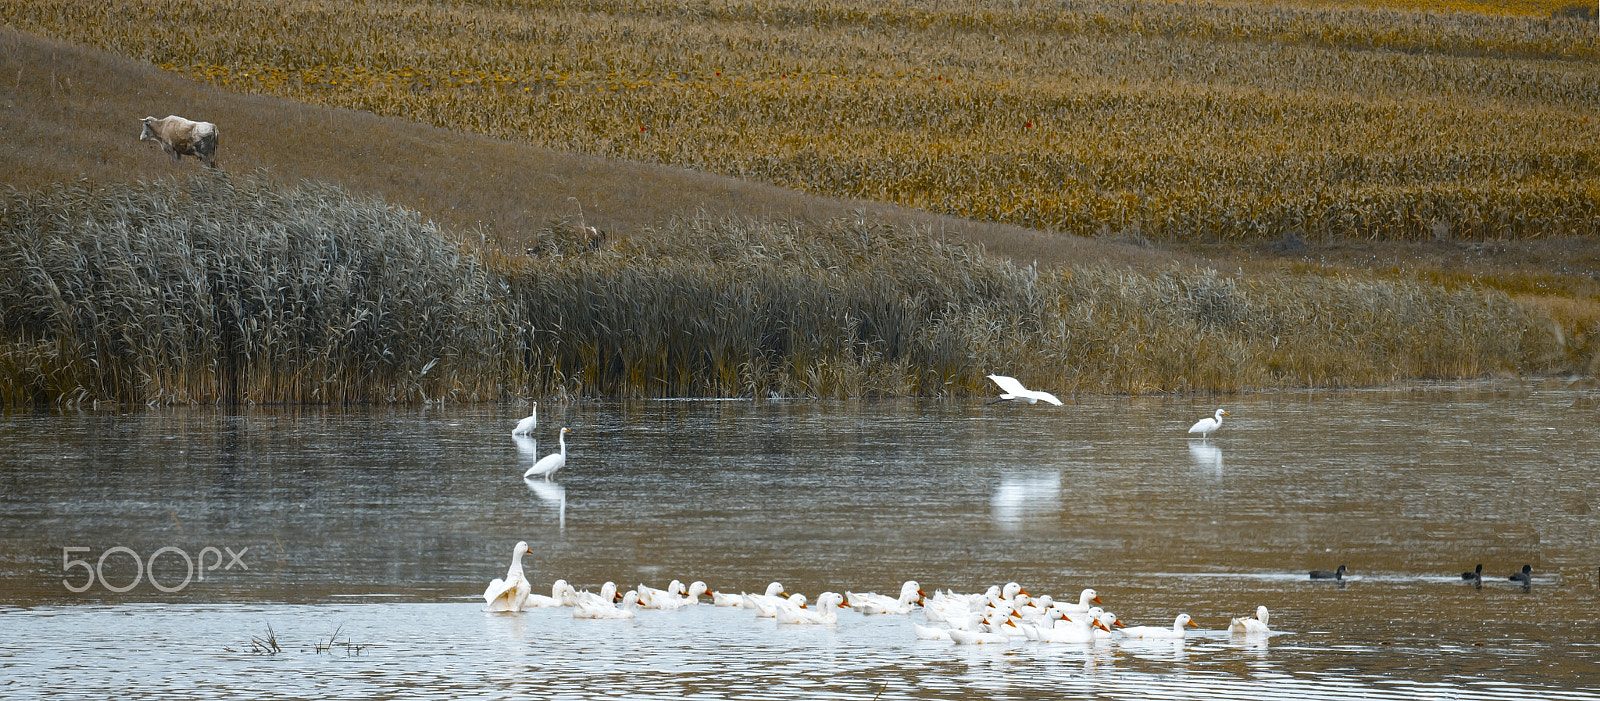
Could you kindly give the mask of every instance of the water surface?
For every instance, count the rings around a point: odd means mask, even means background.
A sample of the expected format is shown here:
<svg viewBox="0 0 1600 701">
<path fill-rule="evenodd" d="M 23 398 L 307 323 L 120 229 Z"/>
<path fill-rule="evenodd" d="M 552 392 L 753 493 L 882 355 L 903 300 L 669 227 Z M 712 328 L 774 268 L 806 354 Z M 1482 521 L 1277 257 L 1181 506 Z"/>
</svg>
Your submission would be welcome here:
<svg viewBox="0 0 1600 701">
<path fill-rule="evenodd" d="M 1478 697 L 1539 693 L 1587 697 L 1600 686 L 1600 526 L 1592 516 L 1600 449 L 1596 390 L 1582 386 L 1499 384 L 1384 391 L 1255 395 L 1222 400 L 1233 416 L 1207 441 L 1186 438 L 1184 428 L 1217 407 L 1207 398 L 1091 398 L 1058 407 L 903 401 L 545 403 L 535 446 L 508 436 L 525 409 L 509 406 L 350 410 L 169 410 L 3 415 L 0 427 L 0 695 L 72 690 L 64 672 L 93 659 L 104 677 L 163 694 L 225 695 L 269 686 L 286 697 L 384 693 L 618 695 L 721 698 L 1024 697 L 1076 692 L 1151 697 L 1224 694 L 1261 699 L 1289 694 Z M 699 579 L 723 590 L 759 590 L 774 579 L 813 598 L 822 590 L 896 592 L 902 579 L 969 592 L 1014 579 L 1034 593 L 1069 598 L 1089 586 L 1128 623 L 1164 624 L 1182 610 L 1207 629 L 1180 645 L 962 647 L 914 640 L 906 619 L 845 613 L 834 630 L 794 630 L 732 611 L 646 612 L 633 622 L 573 621 L 567 611 L 484 615 L 474 597 L 505 569 L 515 541 L 529 541 L 528 577 L 543 587 L 559 576 L 582 588 Z M 1284 634 L 1263 645 L 1215 632 L 1264 603 Z M 519 476 L 569 426 L 569 465 L 548 482 Z M 249 641 L 270 625 L 287 644 L 280 655 L 251 655 Z M 337 630 L 366 647 L 359 656 L 314 649 Z M 1306 570 L 1344 564 L 1352 571 L 1344 584 L 1308 582 Z M 1485 586 L 1463 585 L 1458 574 L 1484 562 Z M 169 547 L 136 581 L 131 554 L 144 557 Z M 79 594 L 87 566 L 62 567 L 80 558 L 104 577 Z M 1531 587 L 1504 578 L 1526 562 L 1535 568 Z M 186 583 L 185 554 L 210 570 Z"/>
</svg>

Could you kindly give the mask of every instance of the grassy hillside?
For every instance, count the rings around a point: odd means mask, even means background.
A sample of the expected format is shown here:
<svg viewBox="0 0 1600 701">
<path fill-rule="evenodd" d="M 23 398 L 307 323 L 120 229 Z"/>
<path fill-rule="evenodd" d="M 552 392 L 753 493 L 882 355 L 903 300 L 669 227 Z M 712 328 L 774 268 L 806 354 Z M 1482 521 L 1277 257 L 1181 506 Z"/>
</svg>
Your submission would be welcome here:
<svg viewBox="0 0 1600 701">
<path fill-rule="evenodd" d="M 1497 293 L 1309 274 L 1242 277 L 1176 266 L 1147 273 L 1093 264 L 1043 271 L 1015 266 L 955 237 L 852 219 L 826 223 L 732 218 L 685 221 L 599 249 L 582 246 L 572 226 L 541 232 L 546 251 L 537 257 L 467 249 L 410 211 L 319 184 L 284 188 L 263 179 L 208 171 L 189 178 L 110 187 L 83 185 L 10 193 L 0 206 L 0 404 L 475 400 L 527 396 L 855 396 L 989 393 L 984 374 L 1000 370 L 1056 392 L 1145 392 L 1375 384 L 1414 378 L 1550 371 L 1567 365 L 1566 350 L 1549 322 Z"/>
<path fill-rule="evenodd" d="M 911 16 L 920 5 L 884 5 L 859 18 L 829 3 L 690 6 L 303 2 L 201 8 L 248 24 L 284 11 L 277 49 L 224 21 L 218 39 L 178 34 L 185 3 L 0 4 L 6 22 L 96 43 L 139 57 L 144 47 L 275 56 L 284 82 L 219 61 L 158 67 L 94 50 L 0 29 L 0 119 L 12 147 L 0 151 L 0 181 L 13 186 L 0 215 L 0 404 L 175 401 L 409 401 L 559 394 L 819 396 L 988 393 L 982 374 L 1000 369 L 1059 392 L 1149 392 L 1379 384 L 1411 378 L 1599 370 L 1600 240 L 1577 214 L 1549 231 L 1540 226 L 1588 207 L 1590 131 L 1557 145 L 1545 127 L 1584 125 L 1592 60 L 1567 19 L 1378 13 L 1348 5 L 1102 4 L 1104 27 L 1045 25 L 1032 51 L 1013 54 L 1019 77 L 983 89 L 1057 92 L 1067 129 L 1048 139 L 984 132 L 999 102 L 946 101 L 957 82 L 866 72 L 705 75 L 617 82 L 645 48 L 636 30 L 655 21 L 695 43 L 697 12 L 724 50 L 758 63 L 827 53 L 808 45 L 822 33 L 847 30 L 833 47 L 858 60 L 973 69 L 1022 49 L 1022 28 L 963 54 L 942 44 L 980 40 L 967 15 Z M 1326 187 L 1341 207 L 1371 204 L 1336 188 L 1478 188 L 1487 197 L 1525 190 L 1542 196 L 1464 209 L 1526 230 L 1458 228 L 1456 219 L 1429 219 L 1424 234 L 1272 227 L 1236 235 L 1188 234 L 1106 214 L 1082 237 L 1070 226 L 1033 229 L 779 187 L 778 169 L 728 178 L 698 157 L 718 154 L 776 164 L 806 152 L 848 151 L 867 168 L 922 152 L 893 187 L 955 187 L 930 201 L 1007 201 L 990 187 L 1041 191 L 1011 213 L 1072 193 L 1072 183 L 1038 164 L 1099 164 L 1107 177 L 1140 179 L 1134 208 L 1162 198 L 1209 197 L 1197 216 L 1235 216 L 1234 198 Z M 135 136 L 138 117 L 174 112 L 222 124 L 221 174 L 170 161 Z M 600 61 L 540 85 L 515 76 L 487 85 L 465 68 L 541 47 L 548 60 Z M 1413 134 L 1407 142 L 1341 140 L 1341 175 L 1328 180 L 1316 140 L 1351 128 Z M 663 128 L 606 140 L 608 119 L 659 98 Z M 1433 76 L 1426 64 L 1457 64 L 1455 77 L 1409 99 L 1405 81 L 1375 71 L 1385 61 Z M 430 67 L 363 82 L 335 69 L 423 55 Z M 362 13 L 405 14 L 402 24 L 325 36 L 314 24 L 364 21 Z M 612 246 L 591 253 L 569 241 L 578 220 L 612 230 Z M 1317 76 L 1277 65 L 1294 58 L 1323 71 L 1356 56 L 1370 75 Z M 1410 121 L 1418 109 L 1454 111 L 1451 130 L 1425 135 Z M 1179 45 L 1235 57 L 1203 71 L 1173 48 Z M 672 156 L 631 149 L 665 133 L 676 143 Z M 1283 117 L 1275 109 L 1306 98 L 1328 111 Z M 1236 21 L 1238 36 L 1195 29 L 1203 19 Z M 1119 92 L 1127 103 L 1088 103 L 1078 89 Z M 1342 111 L 1382 103 L 1386 111 L 1346 125 Z M 768 123 L 755 125 L 742 110 L 767 94 Z M 339 62 L 301 67 L 298 51 L 325 52 Z M 1256 117 L 1213 110 L 1230 93 Z M 1030 69 L 1058 46 L 1081 53 Z M 1297 158 L 1311 164 L 1294 172 L 1267 167 Z M 589 38 L 562 49 L 548 33 Z M 1140 104 L 1155 127 L 1122 115 Z M 535 31 L 547 11 L 568 18 Z M 506 26 L 529 31 L 495 45 Z M 1196 101 L 1161 101 L 1174 88 Z"/>
<path fill-rule="evenodd" d="M 1592 21 L 1559 12 L 1538 16 L 1452 11 L 1461 8 L 1541 9 L 1535 3 L 1398 3 L 1442 12 L 1315 3 L 1001 0 L 943 3 L 830 0 L 606 0 L 406 3 L 329 0 L 206 2 L 199 0 L 60 0 L 51 3 L 0 2 L 0 20 L 13 27 L 102 48 L 236 91 L 283 96 L 574 152 L 688 167 L 821 194 L 894 203 L 928 211 L 1084 235 L 1189 241 L 1478 240 L 1590 235 L 1600 227 L 1599 40 Z"/>
</svg>

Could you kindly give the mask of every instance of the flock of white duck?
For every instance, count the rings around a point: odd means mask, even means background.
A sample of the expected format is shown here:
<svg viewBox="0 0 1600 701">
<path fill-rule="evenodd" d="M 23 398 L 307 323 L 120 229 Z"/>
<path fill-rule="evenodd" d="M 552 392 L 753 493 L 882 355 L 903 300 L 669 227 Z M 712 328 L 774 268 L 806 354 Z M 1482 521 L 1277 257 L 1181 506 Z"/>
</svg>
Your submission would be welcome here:
<svg viewBox="0 0 1600 701">
<path fill-rule="evenodd" d="M 756 618 L 770 618 L 783 625 L 837 625 L 839 609 L 851 609 L 865 615 L 908 615 L 919 608 L 929 625 L 912 624 L 916 639 L 946 640 L 956 644 L 1006 643 L 1018 639 L 1052 643 L 1090 643 L 1118 638 L 1143 639 L 1184 639 L 1189 627 L 1198 627 L 1185 612 L 1176 615 L 1171 626 L 1124 626 L 1113 613 L 1097 605 L 1103 603 L 1094 589 L 1083 589 L 1076 602 L 1056 601 L 1049 595 L 1031 596 L 1016 582 L 993 586 L 980 595 L 940 591 L 928 596 L 916 581 L 905 581 L 897 598 L 875 593 L 822 592 L 812 607 L 803 594 L 788 594 L 780 583 L 772 582 L 762 594 L 715 592 L 699 580 L 686 585 L 674 579 L 664 590 L 642 585 L 620 593 L 615 583 L 606 581 L 598 593 L 578 591 L 563 579 L 554 581 L 549 596 L 533 593 L 520 560 L 530 550 L 526 542 L 518 542 L 506 577 L 493 579 L 483 595 L 487 611 L 513 613 L 534 608 L 571 607 L 575 619 L 633 619 L 639 609 L 676 610 L 699 605 L 708 594 L 710 605 L 751 610 Z M 1271 636 L 1268 608 L 1259 606 L 1254 617 L 1233 618 L 1227 630 L 1234 635 Z"/>
</svg>

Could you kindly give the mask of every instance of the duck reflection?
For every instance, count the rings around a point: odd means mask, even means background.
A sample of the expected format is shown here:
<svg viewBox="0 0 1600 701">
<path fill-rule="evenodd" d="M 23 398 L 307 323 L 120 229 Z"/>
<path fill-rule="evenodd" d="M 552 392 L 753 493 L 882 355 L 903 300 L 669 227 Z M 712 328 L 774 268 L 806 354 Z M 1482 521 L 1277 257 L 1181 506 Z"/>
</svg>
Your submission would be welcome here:
<svg viewBox="0 0 1600 701">
<path fill-rule="evenodd" d="M 1020 528 L 1025 519 L 1035 518 L 1057 512 L 1060 508 L 1061 477 L 1059 473 L 1038 473 L 1029 475 L 1003 477 L 993 494 L 991 500 L 992 518 L 1004 530 L 1015 530 Z"/>
<path fill-rule="evenodd" d="M 1192 458 L 1198 467 L 1214 474 L 1220 474 L 1224 468 L 1223 454 L 1220 448 L 1211 444 L 1189 442 L 1188 447 Z"/>
</svg>

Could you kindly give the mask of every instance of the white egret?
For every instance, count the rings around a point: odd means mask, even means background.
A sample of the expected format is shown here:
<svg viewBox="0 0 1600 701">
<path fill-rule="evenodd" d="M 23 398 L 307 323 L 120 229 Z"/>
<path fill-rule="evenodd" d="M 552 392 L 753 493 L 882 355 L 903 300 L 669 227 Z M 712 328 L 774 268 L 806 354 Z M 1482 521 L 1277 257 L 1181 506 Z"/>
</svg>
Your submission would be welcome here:
<svg viewBox="0 0 1600 701">
<path fill-rule="evenodd" d="M 1032 404 L 1042 401 L 1058 406 L 1062 406 L 1062 402 L 1053 395 L 1047 392 L 1030 390 L 1013 377 L 998 375 L 988 375 L 987 377 L 997 384 L 1003 392 L 996 401 L 1005 400 L 1023 401 Z"/>
<path fill-rule="evenodd" d="M 491 581 L 483 596 L 488 611 L 503 612 L 517 612 L 521 610 L 525 601 L 531 592 L 531 584 L 525 576 L 521 562 L 522 555 L 531 552 L 526 541 L 520 541 L 514 546 L 512 562 L 505 578 L 496 578 Z"/>
<path fill-rule="evenodd" d="M 1222 423 L 1222 417 L 1227 416 L 1231 416 L 1231 414 L 1220 408 L 1215 412 L 1213 417 L 1201 419 L 1192 426 L 1187 432 L 1191 434 L 1197 433 L 1201 434 L 1203 440 L 1212 432 L 1218 430 Z"/>
<path fill-rule="evenodd" d="M 512 437 L 531 435 L 537 426 L 537 402 L 532 402 L 533 412 L 530 416 L 521 419 L 511 433 Z"/>
<path fill-rule="evenodd" d="M 536 476 L 542 476 L 547 479 L 566 464 L 566 450 L 564 440 L 565 435 L 571 430 L 564 427 L 559 434 L 560 452 L 546 456 L 538 461 L 523 474 L 524 478 Z"/>
</svg>

